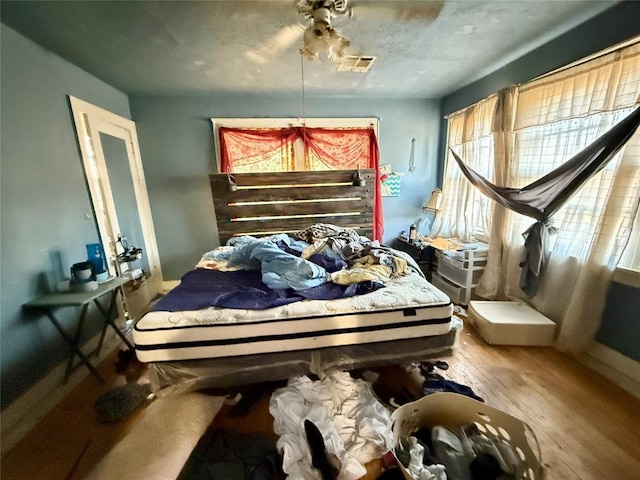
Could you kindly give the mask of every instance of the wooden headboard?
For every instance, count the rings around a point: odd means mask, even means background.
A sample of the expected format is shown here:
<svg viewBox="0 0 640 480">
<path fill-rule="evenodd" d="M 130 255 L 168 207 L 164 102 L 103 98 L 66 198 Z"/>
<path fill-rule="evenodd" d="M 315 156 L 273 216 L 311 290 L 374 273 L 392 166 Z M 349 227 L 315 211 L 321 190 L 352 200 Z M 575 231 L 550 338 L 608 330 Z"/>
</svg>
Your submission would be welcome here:
<svg viewBox="0 0 640 480">
<path fill-rule="evenodd" d="M 354 185 L 354 178 L 358 172 L 353 170 L 308 171 L 300 172 L 210 174 L 210 182 L 221 246 L 232 237 L 242 235 L 262 236 L 280 233 L 290 233 L 301 230 L 315 223 L 326 223 L 354 229 L 361 235 L 371 238 L 372 234 L 375 179 L 375 169 L 367 169 L 358 171 L 365 182 L 364 186 Z"/>
</svg>

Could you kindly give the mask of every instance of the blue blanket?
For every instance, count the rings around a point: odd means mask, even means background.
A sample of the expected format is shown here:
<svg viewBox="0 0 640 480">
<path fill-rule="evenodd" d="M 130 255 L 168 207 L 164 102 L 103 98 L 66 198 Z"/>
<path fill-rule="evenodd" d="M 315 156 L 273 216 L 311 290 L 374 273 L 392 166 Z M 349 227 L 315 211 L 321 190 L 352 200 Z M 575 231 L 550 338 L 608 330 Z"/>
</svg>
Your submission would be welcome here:
<svg viewBox="0 0 640 480">
<path fill-rule="evenodd" d="M 262 275 L 260 271 L 252 270 L 243 270 L 231 272 L 221 272 L 216 270 L 202 269 L 195 269 L 187 273 L 182 277 L 180 285 L 169 292 L 154 305 L 152 311 L 167 311 L 196 310 L 209 307 L 244 309 L 265 309 L 280 306 L 305 299 L 326 300 L 349 297 L 374 291 L 383 287 L 382 283 L 367 281 L 352 285 L 339 285 L 331 282 L 327 282 L 311 288 L 296 291 L 291 288 L 283 289 L 270 289 L 262 281 Z"/>
</svg>

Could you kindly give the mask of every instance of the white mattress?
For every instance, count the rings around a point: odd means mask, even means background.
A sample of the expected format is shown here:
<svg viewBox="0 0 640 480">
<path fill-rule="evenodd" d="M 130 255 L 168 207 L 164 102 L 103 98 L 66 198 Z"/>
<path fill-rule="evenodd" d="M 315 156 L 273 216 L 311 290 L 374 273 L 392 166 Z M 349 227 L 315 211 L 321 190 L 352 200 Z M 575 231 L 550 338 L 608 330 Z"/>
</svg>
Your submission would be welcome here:
<svg viewBox="0 0 640 480">
<path fill-rule="evenodd" d="M 133 335 L 137 356 L 141 362 L 149 362 L 227 357 L 309 349 L 387 341 L 445 334 L 449 332 L 453 307 L 448 296 L 415 273 L 389 281 L 385 287 L 368 294 L 334 300 L 305 300 L 274 308 L 255 310 L 211 308 L 201 310 L 173 312 L 155 311 L 145 314 L 134 327 Z"/>
</svg>

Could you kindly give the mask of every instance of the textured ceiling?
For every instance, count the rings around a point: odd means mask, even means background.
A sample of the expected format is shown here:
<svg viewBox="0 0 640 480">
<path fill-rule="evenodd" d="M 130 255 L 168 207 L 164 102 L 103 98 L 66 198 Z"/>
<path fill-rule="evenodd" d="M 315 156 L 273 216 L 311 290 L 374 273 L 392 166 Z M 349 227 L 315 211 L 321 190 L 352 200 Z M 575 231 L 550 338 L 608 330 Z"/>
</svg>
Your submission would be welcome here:
<svg viewBox="0 0 640 480">
<path fill-rule="evenodd" d="M 304 72 L 305 92 L 309 95 L 380 98 L 439 98 L 481 77 L 617 3 L 613 1 L 577 0 L 538 0 L 516 1 L 449 0 L 391 1 L 351 0 L 352 15 L 334 18 L 333 26 L 351 42 L 349 54 L 378 56 L 369 73 L 337 72 L 335 65 L 324 56 L 318 64 L 300 58 L 301 32 L 306 20 L 297 12 L 295 0 L 229 1 L 3 1 L 0 5 L 2 22 L 101 79 L 126 93 L 149 95 L 187 95 L 211 92 L 285 94 L 300 91 Z"/>
</svg>

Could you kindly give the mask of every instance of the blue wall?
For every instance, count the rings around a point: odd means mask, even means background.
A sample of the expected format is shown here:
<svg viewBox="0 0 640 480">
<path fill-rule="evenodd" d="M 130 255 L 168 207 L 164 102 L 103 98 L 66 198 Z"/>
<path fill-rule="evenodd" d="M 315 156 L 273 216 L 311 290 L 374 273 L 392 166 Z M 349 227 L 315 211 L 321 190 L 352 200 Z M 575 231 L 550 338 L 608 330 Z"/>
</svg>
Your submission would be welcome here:
<svg viewBox="0 0 640 480">
<path fill-rule="evenodd" d="M 492 73 L 449 95 L 442 99 L 442 112 L 444 116 L 470 105 L 508 86 L 529 81 L 536 77 L 571 63 L 640 34 L 640 1 L 623 1 L 564 34 Z M 443 158 L 446 124 L 444 119 L 438 158 Z"/>
<path fill-rule="evenodd" d="M 296 117 L 300 115 L 300 98 L 266 98 L 245 96 L 211 95 L 203 97 L 176 98 L 134 97 L 130 99 L 132 115 L 136 122 L 163 272 L 166 280 L 176 279 L 193 267 L 203 253 L 218 245 L 218 241 L 208 175 L 217 171 L 211 117 Z M 437 163 L 436 153 L 440 122 L 438 102 L 427 100 L 369 100 L 310 98 L 305 101 L 306 117 L 378 117 L 380 121 L 380 164 L 392 164 L 394 171 L 405 172 L 400 197 L 384 197 L 383 202 L 385 217 L 385 232 L 383 240 L 390 241 L 402 230 L 408 230 L 409 225 L 419 219 L 423 205 L 436 185 Z M 412 138 L 416 138 L 415 173 L 409 174 L 408 168 Z"/>
<path fill-rule="evenodd" d="M 72 95 L 136 121 L 165 279 L 176 279 L 193 266 L 203 252 L 218 245 L 208 174 L 216 171 L 210 116 L 298 116 L 300 99 L 258 99 L 212 95 L 202 98 L 134 98 L 135 114 L 132 118 L 127 96 L 37 45 L 5 25 L 0 23 L 2 100 L 1 271 L 0 353 L 2 409 L 7 406 L 56 366 L 68 358 L 68 347 L 47 319 L 22 311 L 22 304 L 51 290 L 68 273 L 70 265 L 86 258 L 85 244 L 99 241 L 67 96 Z M 439 130 L 439 103 L 432 101 L 308 99 L 307 116 L 373 116 L 381 119 L 380 141 L 382 162 L 393 164 L 396 170 L 406 171 L 412 138 L 416 138 L 416 173 L 406 176 L 401 197 L 384 199 L 386 222 L 386 238 L 390 239 L 418 218 L 421 206 L 435 186 L 437 163 L 435 152 Z M 97 312 L 91 311 L 83 342 L 98 331 Z M 77 319 L 74 309 L 63 309 L 59 315 L 65 325 L 70 325 Z"/>
<path fill-rule="evenodd" d="M 491 74 L 445 97 L 442 103 L 442 112 L 443 116 L 470 105 L 487 96 L 513 84 L 522 83 L 548 72 L 640 34 L 640 1 L 622 2 L 563 35 Z M 603 344 L 635 360 L 640 361 L 640 327 L 638 310 L 640 290 L 625 286 L 614 282 L 610 288 L 601 330 L 596 339 Z M 443 158 L 446 127 L 443 122 L 438 158 Z M 439 170 L 440 177 L 443 171 Z"/>
<path fill-rule="evenodd" d="M 640 288 L 613 282 L 608 292 L 607 303 L 603 315 L 601 328 L 597 336 L 597 341 L 611 348 L 628 357 L 640 362 Z"/>
<path fill-rule="evenodd" d="M 68 279 L 70 265 L 86 259 L 85 244 L 99 241 L 74 129 L 67 95 L 71 94 L 126 117 L 130 118 L 128 99 L 124 94 L 43 49 L 1 23 L 1 147 L 2 169 L 0 195 L 1 215 L 1 295 L 0 332 L 1 396 L 3 408 L 68 356 L 68 348 L 47 318 L 23 313 L 22 304 L 52 289 L 65 275 Z M 96 312 L 92 311 L 86 331 L 88 337 L 99 331 L 99 322 L 91 322 Z M 63 323 L 68 324 L 75 320 L 75 312 L 65 309 L 60 312 Z"/>
</svg>

